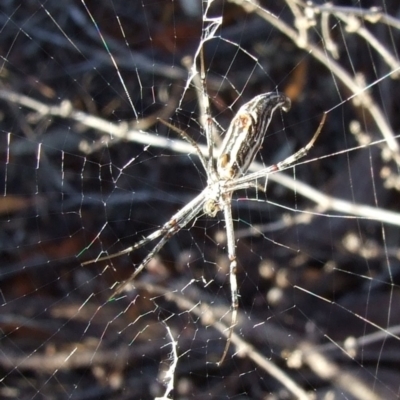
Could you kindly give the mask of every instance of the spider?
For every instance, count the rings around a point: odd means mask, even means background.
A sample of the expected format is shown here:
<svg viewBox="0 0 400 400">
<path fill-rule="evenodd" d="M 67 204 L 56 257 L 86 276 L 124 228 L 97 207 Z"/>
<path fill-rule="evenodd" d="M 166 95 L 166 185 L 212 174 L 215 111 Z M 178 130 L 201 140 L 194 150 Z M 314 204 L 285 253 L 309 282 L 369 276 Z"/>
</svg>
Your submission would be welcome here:
<svg viewBox="0 0 400 400">
<path fill-rule="evenodd" d="M 231 298 L 231 321 L 224 350 L 218 365 L 220 365 L 226 357 L 230 344 L 232 333 L 237 320 L 238 306 L 238 293 L 236 273 L 237 266 L 234 231 L 231 207 L 232 193 L 237 190 L 258 187 L 256 183 L 257 179 L 264 177 L 271 173 L 287 168 L 306 155 L 317 139 L 322 129 L 326 115 L 325 113 L 319 126 L 308 144 L 289 157 L 280 162 L 253 173 L 245 174 L 261 147 L 264 137 L 273 115 L 278 108 L 288 111 L 291 105 L 291 101 L 285 94 L 277 92 L 268 92 L 257 96 L 242 106 L 232 120 L 226 133 L 216 159 L 213 156 L 213 145 L 210 135 L 210 126 L 206 131 L 208 146 L 208 157 L 204 156 L 195 141 L 182 132 L 178 132 L 192 144 L 207 174 L 207 185 L 203 191 L 176 213 L 159 229 L 133 245 L 120 252 L 84 262 L 83 265 L 113 258 L 132 252 L 152 241 L 161 238 L 128 279 L 118 285 L 113 294 L 112 298 L 123 291 L 137 276 L 168 241 L 174 235 L 190 223 L 189 222 L 202 213 L 214 218 L 218 212 L 223 212 L 226 228 L 227 250 L 230 262 L 229 271 Z M 167 126 L 178 131 L 173 125 L 163 121 Z M 209 108 L 206 102 L 206 113 Z"/>
</svg>

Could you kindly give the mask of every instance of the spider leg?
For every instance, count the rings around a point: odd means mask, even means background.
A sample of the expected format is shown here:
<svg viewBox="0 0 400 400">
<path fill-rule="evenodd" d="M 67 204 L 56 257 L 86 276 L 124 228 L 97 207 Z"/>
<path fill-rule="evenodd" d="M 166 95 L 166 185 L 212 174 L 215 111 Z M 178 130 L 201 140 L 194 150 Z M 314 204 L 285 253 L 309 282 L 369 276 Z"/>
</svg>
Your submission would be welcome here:
<svg viewBox="0 0 400 400">
<path fill-rule="evenodd" d="M 109 298 L 113 298 L 124 290 L 129 283 L 133 281 L 140 272 L 145 268 L 148 263 L 162 248 L 170 239 L 192 220 L 195 216 L 199 214 L 203 206 L 204 200 L 201 194 L 192 201 L 192 202 L 188 204 L 195 203 L 189 208 L 186 206 L 171 218 L 161 229 L 154 233 L 159 233 L 157 237 L 162 236 L 161 240 L 157 244 L 141 263 L 128 279 L 119 284 L 113 293 Z"/>
<path fill-rule="evenodd" d="M 232 193 L 239 190 L 245 190 L 251 188 L 258 190 L 262 192 L 265 192 L 265 187 L 253 181 L 251 182 L 245 182 L 238 184 L 227 185 L 225 188 L 226 191 Z"/>
<path fill-rule="evenodd" d="M 116 288 L 110 297 L 110 299 L 113 299 L 125 289 L 129 283 L 133 281 L 136 277 L 146 266 L 149 262 L 162 248 L 169 239 L 178 232 L 182 228 L 178 225 L 175 227 L 171 227 L 169 231 L 165 231 L 162 238 L 157 244 L 148 254 L 141 263 L 131 275 L 124 281 L 118 284 Z"/>
<path fill-rule="evenodd" d="M 153 250 L 146 258 L 147 262 L 161 249 L 160 245 L 164 238 L 168 239 L 189 223 L 197 214 L 199 214 L 204 204 L 206 196 L 206 190 L 204 190 L 185 206 L 171 217 L 162 227 L 154 232 L 133 245 L 117 253 L 82 262 L 83 266 L 97 262 L 112 259 L 132 252 L 142 247 L 148 243 L 162 236 L 163 237 Z M 143 263 L 135 270 L 135 276 L 144 268 Z"/>
<path fill-rule="evenodd" d="M 276 166 L 277 170 L 281 170 L 287 168 L 298 160 L 306 156 L 308 152 L 313 146 L 315 142 L 320 134 L 325 123 L 326 118 L 327 114 L 325 113 L 324 113 L 319 125 L 311 140 L 307 143 L 307 145 L 302 148 L 295 153 L 284 160 L 276 164 Z"/>
<path fill-rule="evenodd" d="M 325 112 L 318 127 L 311 140 L 302 148 L 292 155 L 288 157 L 282 161 L 268 167 L 255 172 L 251 173 L 239 178 L 235 179 L 234 184 L 229 190 L 237 190 L 240 188 L 245 188 L 244 184 L 248 182 L 254 181 L 260 178 L 265 178 L 265 176 L 271 173 L 279 171 L 285 169 L 289 167 L 297 161 L 307 155 L 309 151 L 312 147 L 319 136 L 325 123 L 327 115 Z"/>
<path fill-rule="evenodd" d="M 223 210 L 226 228 L 228 254 L 230 262 L 229 271 L 230 282 L 231 298 L 231 321 L 224 350 L 220 360 L 217 364 L 221 365 L 225 358 L 229 349 L 233 330 L 237 322 L 238 306 L 238 293 L 236 271 L 237 273 L 237 265 L 235 243 L 234 231 L 231 207 L 231 197 L 232 193 L 228 193 L 224 199 Z"/>
<path fill-rule="evenodd" d="M 144 241 L 148 242 L 162 235 L 161 239 L 157 244 L 145 258 L 132 274 L 131 274 L 129 278 L 119 284 L 110 297 L 110 299 L 114 298 L 125 289 L 128 284 L 133 281 L 140 272 L 145 268 L 148 263 L 162 248 L 170 239 L 192 220 L 195 216 L 199 214 L 203 206 L 204 200 L 202 194 L 199 194 L 191 203 L 187 204 L 193 207 L 185 207 L 176 214 L 160 229 L 137 244 L 138 245 Z M 130 249 L 125 249 L 124 253 Z M 132 246 L 136 249 L 138 247 Z M 153 235 L 157 234 L 157 236 Z"/>
<path fill-rule="evenodd" d="M 200 54 L 200 72 L 201 88 L 202 106 L 204 109 L 204 113 L 205 119 L 204 123 L 206 134 L 208 150 L 209 168 L 210 171 L 213 167 L 213 149 L 212 126 L 212 122 L 210 114 L 210 106 L 208 97 L 207 92 L 206 79 L 206 75 L 204 61 L 204 52 L 203 47 L 201 47 Z"/>
<path fill-rule="evenodd" d="M 185 132 L 179 129 L 173 125 L 166 121 L 161 118 L 159 118 L 160 122 L 161 122 L 172 130 L 176 132 L 177 133 L 193 147 L 197 154 L 202 164 L 205 171 L 207 172 L 207 161 L 200 149 L 197 143 Z"/>
<path fill-rule="evenodd" d="M 232 316 L 226 343 L 223 353 L 218 365 L 221 365 L 225 358 L 229 349 L 231 338 L 233 333 L 233 329 L 237 322 L 238 306 L 238 295 L 236 271 L 237 267 L 234 232 L 231 208 L 231 198 L 233 191 L 252 187 L 264 190 L 257 184 L 256 180 L 263 177 L 265 178 L 268 174 L 287 168 L 298 160 L 306 156 L 308 152 L 314 144 L 321 132 L 326 119 L 326 114 L 325 112 L 316 131 L 310 141 L 302 148 L 292 155 L 280 162 L 269 167 L 248 175 L 235 179 L 231 182 L 227 182 L 224 187 L 223 199 L 223 209 L 226 226 L 227 243 L 228 253 L 230 261 L 230 270 L 231 306 Z"/>
<path fill-rule="evenodd" d="M 128 254 L 144 246 L 148 243 L 167 233 L 170 228 L 170 224 L 172 226 L 173 218 L 170 220 L 159 229 L 133 245 L 125 249 L 114 254 L 108 255 L 82 262 L 81 265 L 83 266 L 94 263 L 102 261 L 108 260 L 119 257 L 123 255 Z"/>
</svg>

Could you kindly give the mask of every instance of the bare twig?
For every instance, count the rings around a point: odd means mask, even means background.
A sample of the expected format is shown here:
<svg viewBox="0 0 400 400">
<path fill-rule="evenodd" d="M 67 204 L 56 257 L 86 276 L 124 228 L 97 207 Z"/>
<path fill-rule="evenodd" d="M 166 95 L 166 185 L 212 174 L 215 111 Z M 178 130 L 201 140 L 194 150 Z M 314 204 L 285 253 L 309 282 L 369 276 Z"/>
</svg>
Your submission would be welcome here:
<svg viewBox="0 0 400 400">
<path fill-rule="evenodd" d="M 241 5 L 243 9 L 250 13 L 254 12 L 272 25 L 288 37 L 300 48 L 305 50 L 322 64 L 326 66 L 330 72 L 333 74 L 354 94 L 337 106 L 351 99 L 356 99 L 365 109 L 371 116 L 385 139 L 394 159 L 399 166 L 400 164 L 400 148 L 393 131 L 386 119 L 385 115 L 370 95 L 367 90 L 370 86 L 361 87 L 349 73 L 336 61 L 317 45 L 308 41 L 304 41 L 304 35 L 301 35 L 288 24 L 281 19 L 274 16 L 269 12 L 260 7 L 249 0 L 229 0 L 232 2 Z M 397 69 L 387 74 L 374 82 L 376 83 L 397 72 Z"/>
<path fill-rule="evenodd" d="M 6 90 L 0 90 L 0 98 L 10 101 L 35 110 L 43 116 L 57 116 L 71 119 L 82 124 L 88 128 L 92 128 L 118 138 L 145 145 L 168 149 L 176 152 L 185 154 L 196 153 L 195 149 L 188 143 L 182 140 L 173 140 L 142 131 L 130 129 L 126 123 L 122 123 L 116 124 L 80 111 L 76 111 L 72 109 L 69 102 L 64 102 L 57 106 L 48 106 L 27 96 Z M 345 218 L 355 218 L 362 217 L 367 219 L 379 221 L 393 225 L 400 226 L 400 214 L 377 207 L 353 203 L 326 195 L 320 191 L 298 180 L 295 180 L 282 173 L 277 172 L 269 175 L 268 179 L 280 184 L 315 202 L 321 206 L 321 215 L 329 216 L 326 211 L 331 210 L 343 213 Z M 253 163 L 250 169 L 253 171 L 262 170 L 263 166 L 261 163 Z M 198 145 L 199 148 L 205 156 L 207 152 L 206 146 Z M 378 141 L 369 144 L 369 146 L 383 142 Z M 360 146 L 355 149 L 363 148 L 365 146 Z M 346 149 L 347 152 L 354 149 Z M 260 178 L 265 176 L 261 174 Z"/>
</svg>

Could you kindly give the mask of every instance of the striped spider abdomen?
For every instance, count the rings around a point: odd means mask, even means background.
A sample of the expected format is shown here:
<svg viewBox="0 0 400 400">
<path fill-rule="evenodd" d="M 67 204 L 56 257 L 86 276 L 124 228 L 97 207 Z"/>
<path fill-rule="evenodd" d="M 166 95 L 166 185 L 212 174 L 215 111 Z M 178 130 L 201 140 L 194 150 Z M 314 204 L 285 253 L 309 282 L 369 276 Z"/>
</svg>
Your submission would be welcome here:
<svg viewBox="0 0 400 400">
<path fill-rule="evenodd" d="M 261 147 L 266 132 L 275 110 L 279 107 L 286 111 L 290 109 L 291 103 L 290 99 L 285 94 L 277 92 L 269 92 L 257 96 L 242 106 L 233 119 L 225 135 L 217 161 L 217 172 L 219 179 L 224 180 L 232 179 L 240 175 L 245 174 Z"/>
</svg>

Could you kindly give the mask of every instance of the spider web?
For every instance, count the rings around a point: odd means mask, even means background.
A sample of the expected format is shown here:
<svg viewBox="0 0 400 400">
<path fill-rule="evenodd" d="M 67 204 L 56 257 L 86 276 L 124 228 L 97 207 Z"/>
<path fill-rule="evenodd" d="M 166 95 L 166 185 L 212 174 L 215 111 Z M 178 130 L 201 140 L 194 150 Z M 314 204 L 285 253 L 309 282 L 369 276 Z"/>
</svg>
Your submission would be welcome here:
<svg viewBox="0 0 400 400">
<path fill-rule="evenodd" d="M 0 348 L 0 397 L 6 399 L 127 399 L 208 397 L 212 398 L 395 399 L 400 397 L 398 360 L 400 348 L 399 271 L 399 80 L 399 6 L 395 0 L 361 1 L 308 4 L 292 0 L 251 2 L 243 1 L 76 1 L 61 2 L 8 0 L 0 4 L 0 47 L 1 187 Z M 259 189 L 235 192 L 232 203 L 238 264 L 239 316 L 228 355 L 221 367 L 216 365 L 222 354 L 230 321 L 229 267 L 223 218 L 201 215 L 175 235 L 137 278 L 131 291 L 112 301 L 108 300 L 116 284 L 126 279 L 152 249 L 151 245 L 119 258 L 83 266 L 82 262 L 121 251 L 159 228 L 206 186 L 206 175 L 193 147 L 158 120 L 165 119 L 194 139 L 203 151 L 206 146 L 204 104 L 197 94 L 202 48 L 204 53 L 205 77 L 216 147 L 239 106 L 260 93 L 279 90 L 292 98 L 291 112 L 275 114 L 252 171 L 277 163 L 304 146 L 311 138 L 326 111 L 327 119 L 321 134 L 308 156 L 287 170 L 259 180 Z"/>
</svg>

